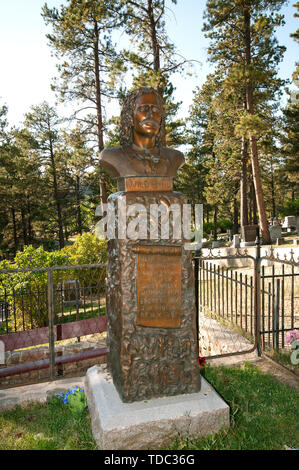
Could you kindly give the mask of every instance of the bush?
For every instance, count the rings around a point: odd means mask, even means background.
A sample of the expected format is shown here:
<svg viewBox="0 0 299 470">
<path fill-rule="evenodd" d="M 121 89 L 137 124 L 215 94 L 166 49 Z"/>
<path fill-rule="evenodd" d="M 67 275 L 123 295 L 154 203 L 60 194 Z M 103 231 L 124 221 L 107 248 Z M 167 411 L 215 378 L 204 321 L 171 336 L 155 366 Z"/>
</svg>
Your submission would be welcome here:
<svg viewBox="0 0 299 470">
<path fill-rule="evenodd" d="M 293 200 L 290 199 L 285 201 L 285 202 L 282 208 L 280 208 L 279 212 L 280 216 L 299 216 L 299 197 L 298 197 Z"/>
<path fill-rule="evenodd" d="M 8 274 L 0 274 L 0 296 L 6 299 L 15 318 L 13 320 L 17 329 L 26 329 L 44 326 L 48 326 L 47 285 L 47 271 L 31 271 Z M 18 252 L 12 264 L 5 260 L 0 262 L 0 269 L 38 267 L 43 268 L 73 264 L 94 264 L 106 262 L 106 242 L 98 239 L 90 233 L 86 233 L 77 237 L 73 245 L 64 249 L 51 252 L 47 252 L 41 247 L 35 249 L 31 245 L 25 246 L 23 252 Z M 53 279 L 54 285 L 58 286 L 66 280 L 77 279 L 83 284 L 100 284 L 104 286 L 105 271 L 105 267 L 101 268 L 75 269 L 53 271 Z M 57 312 L 61 301 L 56 295 L 55 298 L 55 311 Z"/>
<path fill-rule="evenodd" d="M 223 232 L 228 231 L 226 230 L 231 229 L 233 228 L 233 224 L 230 220 L 226 219 L 222 219 L 224 220 L 219 220 L 217 224 L 217 228 L 218 226 L 221 230 Z"/>
<path fill-rule="evenodd" d="M 107 244 L 106 240 L 100 239 L 90 233 L 86 233 L 77 236 L 74 244 L 64 249 L 65 252 L 69 258 L 70 264 L 74 265 L 95 264 L 99 264 L 106 263 L 107 257 Z M 106 267 L 101 268 L 75 269 L 71 271 L 71 278 L 69 275 L 67 279 L 78 279 L 81 284 L 96 284 L 101 283 L 103 286 L 106 274 Z"/>
</svg>

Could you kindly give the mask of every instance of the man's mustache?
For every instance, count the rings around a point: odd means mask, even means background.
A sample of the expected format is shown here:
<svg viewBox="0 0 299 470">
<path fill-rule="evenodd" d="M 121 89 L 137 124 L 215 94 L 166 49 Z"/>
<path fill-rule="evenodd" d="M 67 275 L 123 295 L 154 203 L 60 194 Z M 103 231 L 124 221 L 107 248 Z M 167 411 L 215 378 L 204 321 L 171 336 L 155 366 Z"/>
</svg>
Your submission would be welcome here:
<svg viewBox="0 0 299 470">
<path fill-rule="evenodd" d="M 149 119 L 147 118 L 143 120 L 142 119 L 141 124 L 151 124 L 155 126 L 155 127 L 159 127 L 160 126 L 160 122 L 157 121 L 153 119 Z"/>
</svg>

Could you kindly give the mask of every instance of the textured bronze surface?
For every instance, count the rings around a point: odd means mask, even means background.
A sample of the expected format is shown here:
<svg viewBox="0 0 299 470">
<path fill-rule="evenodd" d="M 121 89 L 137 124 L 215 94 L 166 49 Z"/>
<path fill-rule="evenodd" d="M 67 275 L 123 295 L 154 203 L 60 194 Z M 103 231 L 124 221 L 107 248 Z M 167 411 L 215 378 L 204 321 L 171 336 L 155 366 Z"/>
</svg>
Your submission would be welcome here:
<svg viewBox="0 0 299 470">
<path fill-rule="evenodd" d="M 130 178 L 125 178 L 125 191 L 172 191 L 173 187 L 173 182 L 172 178 L 166 177 L 135 177 Z"/>
<path fill-rule="evenodd" d="M 161 228 L 166 219 L 161 216 L 156 222 L 151 211 L 153 205 L 166 208 L 179 206 L 181 215 L 183 206 L 187 201 L 186 196 L 172 190 L 172 179 L 185 161 L 182 152 L 163 146 L 163 130 L 165 113 L 162 99 L 156 90 L 143 87 L 133 91 L 125 98 L 121 115 L 120 145 L 102 151 L 100 157 L 101 166 L 112 176 L 118 178 L 118 192 L 108 197 L 114 214 L 118 228 L 124 220 L 117 208 L 135 204 L 143 207 L 142 221 L 146 220 L 145 230 L 134 237 L 128 235 L 133 230 L 120 231 L 119 238 L 110 238 L 108 242 L 108 264 L 106 288 L 108 323 L 107 327 L 108 365 L 115 385 L 123 401 L 129 402 L 170 395 L 198 392 L 200 388 L 200 377 L 198 363 L 198 341 L 197 337 L 193 269 L 191 251 L 184 251 L 184 241 L 174 225 L 165 233 Z M 126 219 L 126 229 L 136 226 L 136 215 L 129 215 Z M 177 220 L 175 214 L 171 214 L 172 221 Z"/>
<path fill-rule="evenodd" d="M 141 326 L 169 328 L 180 328 L 181 300 L 181 247 L 149 246 L 140 246 L 132 250 L 138 252 L 137 259 L 137 299 L 138 305 L 137 324 Z"/>
<path fill-rule="evenodd" d="M 112 239 L 108 243 L 107 304 L 108 326 L 108 365 L 115 385 L 123 401 L 129 402 L 170 395 L 198 392 L 200 388 L 200 375 L 198 365 L 198 345 L 196 331 L 194 284 L 192 264 L 192 253 L 183 249 L 184 240 L 174 239 L 171 227 L 168 239 L 144 240 Z M 180 327 L 144 326 L 139 324 L 138 287 L 138 256 L 147 260 L 161 257 L 167 258 L 167 265 L 180 259 L 181 269 L 181 280 L 180 284 L 181 294 Z M 169 204 L 178 204 L 181 208 L 186 202 L 186 197 L 177 192 L 151 192 L 120 192 L 109 196 L 109 202 L 116 207 L 121 199 L 128 205 L 134 203 L 144 205 L 149 215 L 151 204 L 158 204 L 167 197 Z M 168 305 L 158 291 L 151 296 L 160 300 L 161 304 Z M 146 272 L 149 268 L 147 262 L 144 267 Z M 173 289 L 172 295 L 177 295 Z M 162 280 L 162 285 L 167 281 Z"/>
</svg>

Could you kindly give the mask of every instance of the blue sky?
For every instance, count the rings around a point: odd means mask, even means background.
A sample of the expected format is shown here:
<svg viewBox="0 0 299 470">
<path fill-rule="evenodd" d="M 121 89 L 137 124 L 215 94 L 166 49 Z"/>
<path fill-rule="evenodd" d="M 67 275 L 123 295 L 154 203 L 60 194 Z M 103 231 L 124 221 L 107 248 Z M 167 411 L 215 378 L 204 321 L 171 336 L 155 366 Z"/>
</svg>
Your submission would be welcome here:
<svg viewBox="0 0 299 470">
<path fill-rule="evenodd" d="M 0 0 L 0 58 L 2 66 L 2 71 L 0 75 L 0 103 L 6 103 L 9 109 L 9 122 L 13 125 L 18 125 L 31 105 L 35 105 L 45 100 L 52 104 L 56 103 L 54 94 L 50 89 L 51 78 L 56 74 L 55 59 L 51 54 L 45 35 L 49 30 L 45 25 L 40 13 L 45 0 Z M 201 30 L 202 26 L 202 16 L 205 4 L 205 0 L 179 0 L 176 6 L 168 0 L 167 24 L 170 38 L 176 45 L 178 50 L 184 57 L 201 62 L 201 66 L 196 62 L 193 71 L 193 76 L 184 78 L 177 76 L 173 79 L 176 89 L 176 99 L 183 101 L 181 115 L 186 116 L 192 100 L 192 91 L 197 85 L 201 85 L 210 69 L 207 59 L 207 48 L 208 44 Z M 284 7 L 282 11 L 285 15 L 286 23 L 277 33 L 280 44 L 287 46 L 284 60 L 280 67 L 280 75 L 284 78 L 290 78 L 295 68 L 295 62 L 299 60 L 298 53 L 298 45 L 290 36 L 298 27 L 299 19 L 294 17 L 295 9 L 293 5 L 296 0 L 291 0 L 288 6 Z M 58 6 L 66 1 L 60 0 L 47 0 L 48 6 Z M 67 109 L 60 108 L 61 112 L 67 113 Z"/>
</svg>

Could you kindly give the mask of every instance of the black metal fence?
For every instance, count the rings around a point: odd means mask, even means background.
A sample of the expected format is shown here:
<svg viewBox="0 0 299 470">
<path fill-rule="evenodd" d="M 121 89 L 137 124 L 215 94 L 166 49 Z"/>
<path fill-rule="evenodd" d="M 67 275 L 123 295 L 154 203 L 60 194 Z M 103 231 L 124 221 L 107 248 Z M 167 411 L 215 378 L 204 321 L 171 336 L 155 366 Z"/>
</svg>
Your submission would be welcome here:
<svg viewBox="0 0 299 470">
<path fill-rule="evenodd" d="M 48 343 L 49 351 L 49 359 L 36 364 L 28 364 L 18 367 L 0 368 L 0 377 L 4 377 L 33 370 L 49 368 L 51 380 L 55 378 L 55 368 L 57 364 L 72 362 L 105 354 L 106 350 L 95 349 L 91 352 L 84 353 L 62 358 L 55 355 L 55 342 L 71 338 L 77 338 L 80 342 L 80 336 L 106 331 L 106 315 L 104 277 L 105 279 L 106 264 L 69 265 L 40 268 L 36 267 L 28 268 L 16 268 L 0 270 L 0 340 L 5 344 L 5 352 Z"/>
<path fill-rule="evenodd" d="M 269 267 L 262 266 L 261 271 L 261 325 L 260 329 L 261 337 L 261 343 L 263 348 L 284 349 L 286 345 L 285 338 L 287 332 L 299 327 L 299 270 L 295 263 L 291 265 L 286 264 L 282 261 Z"/>
<path fill-rule="evenodd" d="M 194 256 L 195 266 L 196 298 L 199 321 L 206 334 L 210 334 L 212 338 L 210 342 L 221 341 L 221 335 L 216 331 L 220 322 L 224 332 L 234 332 L 229 340 L 226 334 L 226 341 L 233 343 L 229 352 L 223 354 L 220 343 L 218 350 L 207 356 L 214 357 L 236 354 L 241 354 L 252 351 L 255 347 L 240 347 L 240 335 L 246 337 L 249 342 L 254 343 L 259 353 L 267 348 L 282 349 L 286 346 L 285 337 L 288 332 L 299 327 L 299 266 L 291 250 L 289 258 L 279 259 L 272 249 L 266 256 L 260 256 L 260 246 L 256 250 L 255 256 L 249 256 L 246 250 L 242 251 L 238 250 L 232 255 L 221 255 L 221 251 L 212 250 L 205 256 Z M 219 266 L 224 262 L 228 264 L 235 260 L 243 260 L 247 258 L 251 260 L 251 267 L 237 267 Z"/>
<path fill-rule="evenodd" d="M 254 334 L 255 315 L 254 304 L 254 280 L 253 275 L 247 274 L 215 265 L 207 261 L 201 261 L 199 268 L 199 305 L 202 310 L 213 312 L 217 317 L 234 324 L 253 336 Z"/>
<path fill-rule="evenodd" d="M 13 288 L 10 289 L 4 288 L 0 292 L 0 335 L 14 332 L 43 327 L 48 325 L 48 287 L 42 288 L 33 284 L 30 284 L 25 287 L 22 287 L 17 290 Z M 57 284 L 53 283 L 53 301 L 55 305 L 55 323 L 59 324 L 72 321 L 81 320 L 105 314 L 105 305 L 104 284 L 99 282 L 87 283 L 75 279 L 70 281 L 60 282 Z"/>
</svg>

